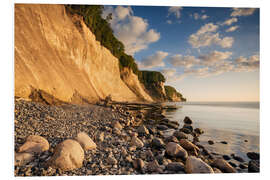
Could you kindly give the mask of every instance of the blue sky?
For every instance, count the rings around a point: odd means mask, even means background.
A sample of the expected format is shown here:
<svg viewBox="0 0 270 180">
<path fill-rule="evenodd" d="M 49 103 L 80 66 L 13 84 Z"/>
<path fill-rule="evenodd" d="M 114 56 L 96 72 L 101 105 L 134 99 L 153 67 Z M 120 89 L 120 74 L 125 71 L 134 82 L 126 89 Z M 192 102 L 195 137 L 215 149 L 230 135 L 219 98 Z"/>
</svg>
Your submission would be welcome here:
<svg viewBox="0 0 270 180">
<path fill-rule="evenodd" d="M 172 85 L 190 101 L 259 101 L 259 66 L 260 62 L 259 53 L 259 9 L 245 8 L 231 8 L 181 7 L 151 6 L 105 6 L 104 17 L 111 12 L 113 18 L 110 23 L 116 37 L 122 41 L 126 48 L 126 53 L 133 55 L 141 69 L 146 70 L 157 70 L 162 72 L 167 79 L 166 84 Z"/>
</svg>

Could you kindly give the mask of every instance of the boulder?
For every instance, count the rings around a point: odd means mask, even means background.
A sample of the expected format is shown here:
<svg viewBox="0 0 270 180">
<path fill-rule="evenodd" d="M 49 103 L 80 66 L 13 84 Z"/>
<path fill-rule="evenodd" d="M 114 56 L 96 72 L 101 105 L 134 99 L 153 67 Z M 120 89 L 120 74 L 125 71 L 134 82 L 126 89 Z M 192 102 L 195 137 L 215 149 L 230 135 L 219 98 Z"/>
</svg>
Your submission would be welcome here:
<svg viewBox="0 0 270 180">
<path fill-rule="evenodd" d="M 180 131 L 174 131 L 173 136 L 175 136 L 178 140 L 183 139 L 188 139 L 188 136 L 184 133 Z"/>
<path fill-rule="evenodd" d="M 255 160 L 251 160 L 250 162 L 249 160 L 248 168 L 248 172 L 254 173 L 259 172 L 260 172 L 260 167 L 259 162 Z"/>
<path fill-rule="evenodd" d="M 185 149 L 189 151 L 199 151 L 199 148 L 195 145 L 186 139 L 181 139 L 179 142 L 181 146 Z"/>
<path fill-rule="evenodd" d="M 79 143 L 85 151 L 90 150 L 96 149 L 96 145 L 93 141 L 86 133 L 82 132 L 81 132 L 79 133 L 78 133 L 75 139 L 75 140 L 79 142 Z"/>
<path fill-rule="evenodd" d="M 185 124 L 192 124 L 193 123 L 191 119 L 187 116 L 186 116 L 183 121 L 184 121 Z"/>
<path fill-rule="evenodd" d="M 143 125 L 141 125 L 137 130 L 138 134 L 143 135 L 148 135 L 149 133 L 148 129 Z"/>
<path fill-rule="evenodd" d="M 210 140 L 208 140 L 208 144 L 211 145 L 215 144 L 214 143 L 214 141 Z"/>
<path fill-rule="evenodd" d="M 165 145 L 162 139 L 158 138 L 155 138 L 153 139 L 151 144 L 153 145 L 151 146 L 158 149 L 166 147 L 165 146 Z"/>
<path fill-rule="evenodd" d="M 177 172 L 180 171 L 184 171 L 185 169 L 185 167 L 183 163 L 179 162 L 170 162 L 172 163 L 168 163 L 167 167 L 166 165 L 166 170 L 171 171 Z"/>
<path fill-rule="evenodd" d="M 197 158 L 193 156 L 189 156 L 186 161 L 185 167 L 185 171 L 188 173 L 214 173 L 213 169 L 206 163 L 199 158 Z"/>
<path fill-rule="evenodd" d="M 227 162 L 223 159 L 217 159 L 213 161 L 212 166 L 217 168 L 221 170 L 222 172 L 227 173 L 236 173 L 237 171 Z"/>
<path fill-rule="evenodd" d="M 33 159 L 34 161 L 34 155 L 31 153 L 15 153 L 15 164 L 13 165 L 18 166 L 23 166 L 32 161 Z"/>
<path fill-rule="evenodd" d="M 30 153 L 40 153 L 49 150 L 49 145 L 48 141 L 44 138 L 40 136 L 36 135 L 31 135 L 27 137 L 26 141 L 23 145 L 19 147 L 18 151 L 19 153 L 23 152 Z"/>
<path fill-rule="evenodd" d="M 134 136 L 133 136 L 131 140 L 131 144 L 130 142 L 131 146 L 134 146 L 139 148 L 142 148 L 144 145 L 144 143 L 138 138 Z"/>
<path fill-rule="evenodd" d="M 255 152 L 248 152 L 247 155 L 249 159 L 254 160 L 259 160 L 260 158 L 260 154 Z"/>
<path fill-rule="evenodd" d="M 179 157 L 185 160 L 187 158 L 188 154 L 186 150 L 182 148 L 179 144 L 172 142 L 171 142 L 167 144 L 166 147 L 166 153 L 170 156 L 175 157 Z"/>
<path fill-rule="evenodd" d="M 81 167 L 84 159 L 84 151 L 80 144 L 76 141 L 71 139 L 68 139 L 64 141 L 56 146 L 54 153 L 52 157 L 48 162 L 49 166 L 56 168 L 58 168 L 64 171 L 76 169 Z"/>
</svg>

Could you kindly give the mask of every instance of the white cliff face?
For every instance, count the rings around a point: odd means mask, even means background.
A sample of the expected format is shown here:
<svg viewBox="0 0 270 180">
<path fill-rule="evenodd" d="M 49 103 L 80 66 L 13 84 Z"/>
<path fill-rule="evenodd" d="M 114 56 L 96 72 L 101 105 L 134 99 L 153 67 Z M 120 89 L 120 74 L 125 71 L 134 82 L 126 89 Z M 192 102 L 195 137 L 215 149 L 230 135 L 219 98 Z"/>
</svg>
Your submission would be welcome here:
<svg viewBox="0 0 270 180">
<path fill-rule="evenodd" d="M 31 94 L 31 88 L 45 91 L 62 101 L 71 102 L 74 94 L 78 94 L 92 103 L 111 94 L 113 100 L 120 101 L 138 101 L 143 99 L 148 100 L 152 100 L 143 90 L 139 85 L 139 81 L 135 83 L 139 88 L 139 97 L 121 80 L 119 70 L 118 59 L 111 54 L 109 50 L 102 46 L 96 40 L 94 35 L 86 26 L 81 18 L 75 16 L 71 18 L 66 12 L 63 5 L 41 5 L 15 4 L 15 96 L 26 98 Z M 76 22 L 77 26 L 73 23 Z"/>
</svg>

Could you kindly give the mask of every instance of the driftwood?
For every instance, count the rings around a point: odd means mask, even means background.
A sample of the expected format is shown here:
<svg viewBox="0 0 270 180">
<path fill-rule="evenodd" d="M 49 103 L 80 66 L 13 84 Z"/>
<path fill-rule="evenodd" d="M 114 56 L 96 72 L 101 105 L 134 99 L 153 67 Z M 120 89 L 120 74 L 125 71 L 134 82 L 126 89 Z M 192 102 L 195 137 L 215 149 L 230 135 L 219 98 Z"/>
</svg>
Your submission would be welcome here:
<svg viewBox="0 0 270 180">
<path fill-rule="evenodd" d="M 147 103 L 143 103 L 127 102 L 123 102 L 111 101 L 110 104 L 115 105 L 119 105 L 124 106 L 129 109 L 132 110 L 154 110 L 171 109 L 177 109 L 177 107 L 172 105 L 164 105 L 156 103 L 151 103 L 153 104 Z"/>
</svg>

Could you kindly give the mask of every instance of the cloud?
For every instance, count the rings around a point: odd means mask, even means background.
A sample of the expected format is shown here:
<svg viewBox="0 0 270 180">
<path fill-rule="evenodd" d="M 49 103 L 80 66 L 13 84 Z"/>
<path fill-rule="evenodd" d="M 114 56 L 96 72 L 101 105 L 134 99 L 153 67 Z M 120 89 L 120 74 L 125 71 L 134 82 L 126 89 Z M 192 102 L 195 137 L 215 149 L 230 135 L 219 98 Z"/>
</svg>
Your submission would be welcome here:
<svg viewBox="0 0 270 180">
<path fill-rule="evenodd" d="M 159 40 L 160 38 L 160 33 L 157 32 L 153 29 L 149 29 L 147 20 L 137 16 L 134 16 L 131 7 L 116 6 L 118 7 L 114 8 L 111 6 L 106 6 L 102 16 L 105 17 L 109 14 L 112 13 L 112 19 L 110 22 L 112 28 L 114 32 L 114 34 L 125 46 L 125 51 L 127 54 L 134 55 L 134 53 L 138 52 L 144 49 L 148 48 L 148 45 Z"/>
<path fill-rule="evenodd" d="M 180 19 L 181 15 L 181 10 L 184 8 L 181 7 L 173 6 L 169 8 L 168 11 L 168 16 L 167 17 L 171 15 L 172 14 L 174 14 L 177 19 Z"/>
<path fill-rule="evenodd" d="M 238 21 L 238 19 L 234 17 L 229 19 L 228 19 L 221 24 L 224 25 L 228 25 L 228 26 Z"/>
<path fill-rule="evenodd" d="M 255 12 L 256 8 L 233 8 L 233 13 L 232 11 L 231 16 L 235 17 L 238 16 L 247 16 L 251 15 Z"/>
<path fill-rule="evenodd" d="M 184 72 L 185 75 L 193 75 L 197 77 L 205 77 L 209 75 L 209 68 L 207 67 L 202 67 L 204 68 L 190 69 L 186 69 Z"/>
<path fill-rule="evenodd" d="M 171 20 L 167 20 L 166 23 L 168 24 L 172 24 L 172 21 Z"/>
<path fill-rule="evenodd" d="M 168 60 L 170 64 L 171 64 L 176 67 L 181 67 L 190 68 L 195 65 L 198 64 L 199 64 L 199 60 L 197 59 L 193 56 L 184 56 L 180 54 L 176 54 L 176 55 L 171 56 L 169 60 Z"/>
<path fill-rule="evenodd" d="M 251 56 L 248 58 L 246 58 L 242 56 L 238 57 L 240 58 L 235 59 L 235 63 L 236 63 L 234 71 L 239 72 L 248 72 L 253 71 L 259 69 L 260 65 L 260 60 L 259 55 L 255 55 Z"/>
<path fill-rule="evenodd" d="M 232 26 L 225 31 L 227 32 L 232 32 L 238 29 L 240 27 L 238 26 Z"/>
<path fill-rule="evenodd" d="M 208 23 L 203 26 L 195 33 L 190 35 L 188 41 L 191 45 L 193 48 L 197 48 L 201 47 L 210 46 L 214 44 L 218 45 L 224 48 L 229 48 L 232 46 L 234 41 L 233 37 L 223 37 L 225 38 L 220 37 L 219 33 L 215 33 L 219 27 L 217 26 L 219 25 L 215 25 L 212 23 Z"/>
<path fill-rule="evenodd" d="M 206 18 L 210 17 L 205 14 L 201 15 L 199 13 L 195 13 L 192 15 L 191 13 L 191 17 L 192 17 L 196 20 L 200 19 L 203 20 L 208 19 Z"/>
<path fill-rule="evenodd" d="M 176 73 L 176 69 L 163 69 L 160 71 L 166 78 L 167 80 L 167 77 L 173 77 L 175 74 Z"/>
<path fill-rule="evenodd" d="M 166 78 L 166 82 L 171 82 L 178 81 L 184 79 L 185 76 L 186 78 L 186 74 L 179 74 L 181 75 L 177 74 L 177 73 L 176 69 L 164 69 L 160 71 L 165 77 Z"/>
<path fill-rule="evenodd" d="M 225 51 L 227 52 L 213 51 L 211 53 L 204 55 L 199 56 L 198 59 L 200 59 L 200 64 L 207 66 L 212 66 L 218 63 L 222 62 L 227 59 L 231 57 L 232 53 L 233 52 Z"/>
<path fill-rule="evenodd" d="M 154 55 L 149 56 L 143 59 L 141 60 L 143 61 L 138 62 L 139 69 L 140 68 L 148 68 L 161 67 L 165 66 L 165 62 L 164 64 L 163 59 L 167 57 L 169 53 L 161 51 L 157 51 Z"/>
</svg>

